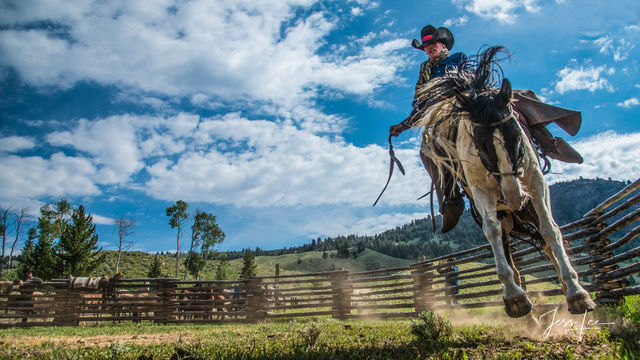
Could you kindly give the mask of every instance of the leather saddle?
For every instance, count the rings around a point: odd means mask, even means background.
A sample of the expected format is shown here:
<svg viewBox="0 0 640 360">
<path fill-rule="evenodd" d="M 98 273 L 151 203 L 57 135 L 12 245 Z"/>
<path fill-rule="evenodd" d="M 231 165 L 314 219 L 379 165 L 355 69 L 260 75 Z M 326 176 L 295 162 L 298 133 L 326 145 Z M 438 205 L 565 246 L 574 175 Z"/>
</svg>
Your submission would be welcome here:
<svg viewBox="0 0 640 360">
<path fill-rule="evenodd" d="M 543 154 L 557 160 L 569 163 L 582 163 L 583 159 L 581 155 L 563 139 L 559 137 L 554 137 L 545 127 L 550 123 L 555 123 L 570 135 L 573 136 L 577 134 L 581 125 L 581 113 L 578 111 L 566 109 L 547 104 L 541 101 L 533 91 L 526 89 L 513 89 L 514 108 L 523 116 L 525 124 L 534 140 L 539 147 Z"/>
</svg>

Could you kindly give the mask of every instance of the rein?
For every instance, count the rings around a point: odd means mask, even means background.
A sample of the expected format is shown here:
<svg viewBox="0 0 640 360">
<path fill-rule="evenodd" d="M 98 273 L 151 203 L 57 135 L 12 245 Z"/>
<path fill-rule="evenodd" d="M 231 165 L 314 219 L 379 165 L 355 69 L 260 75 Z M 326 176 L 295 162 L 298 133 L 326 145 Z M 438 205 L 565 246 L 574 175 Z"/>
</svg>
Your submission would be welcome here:
<svg viewBox="0 0 640 360">
<path fill-rule="evenodd" d="M 512 107 L 510 105 L 509 110 L 509 114 L 505 115 L 505 117 L 501 120 L 491 123 L 487 124 L 483 124 L 471 122 L 474 127 L 496 127 L 501 125 L 512 119 L 516 120 Z"/>
<path fill-rule="evenodd" d="M 388 179 L 384 187 L 376 200 L 373 205 L 375 207 L 379 200 L 385 191 L 390 182 L 394 169 L 394 165 L 397 164 L 400 172 L 405 176 L 405 171 L 400 161 L 395 155 L 393 148 L 392 141 L 392 135 L 389 135 L 388 141 L 389 145 L 389 149 L 390 163 Z"/>
</svg>

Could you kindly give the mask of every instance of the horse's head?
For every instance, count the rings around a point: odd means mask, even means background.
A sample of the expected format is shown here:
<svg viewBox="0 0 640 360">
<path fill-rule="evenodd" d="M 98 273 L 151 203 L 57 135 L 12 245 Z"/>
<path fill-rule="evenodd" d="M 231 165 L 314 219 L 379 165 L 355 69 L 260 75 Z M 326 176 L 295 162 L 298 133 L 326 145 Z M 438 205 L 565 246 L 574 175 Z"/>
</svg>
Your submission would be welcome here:
<svg viewBox="0 0 640 360">
<path fill-rule="evenodd" d="M 508 207 L 514 211 L 521 207 L 522 192 L 518 178 L 523 159 L 523 148 L 521 131 L 514 114 L 511 104 L 512 91 L 510 81 L 505 78 L 498 92 L 487 89 L 480 90 L 472 89 L 464 93 L 456 92 L 456 96 L 462 110 L 468 112 L 473 126 L 473 138 L 474 144 L 482 163 L 489 173 L 494 176 L 499 183 L 502 195 Z"/>
</svg>

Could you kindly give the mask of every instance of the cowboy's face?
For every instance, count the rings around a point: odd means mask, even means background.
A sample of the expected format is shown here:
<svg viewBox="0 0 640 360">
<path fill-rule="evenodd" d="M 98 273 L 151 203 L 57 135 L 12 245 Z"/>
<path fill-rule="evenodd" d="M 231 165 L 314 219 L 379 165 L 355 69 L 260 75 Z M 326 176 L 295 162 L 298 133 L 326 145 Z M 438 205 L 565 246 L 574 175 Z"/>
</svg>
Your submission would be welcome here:
<svg viewBox="0 0 640 360">
<path fill-rule="evenodd" d="M 445 45 L 441 42 L 435 42 L 425 46 L 424 49 L 427 54 L 430 58 L 434 58 L 438 56 L 439 56 L 443 49 L 445 49 Z"/>
</svg>

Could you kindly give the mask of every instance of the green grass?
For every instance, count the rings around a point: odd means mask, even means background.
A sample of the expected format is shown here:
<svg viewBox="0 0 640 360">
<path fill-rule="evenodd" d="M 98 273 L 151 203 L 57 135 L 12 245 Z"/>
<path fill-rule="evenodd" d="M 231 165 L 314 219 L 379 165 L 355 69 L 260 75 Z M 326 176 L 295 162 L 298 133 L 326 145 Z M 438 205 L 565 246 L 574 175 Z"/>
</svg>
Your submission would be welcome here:
<svg viewBox="0 0 640 360">
<path fill-rule="evenodd" d="M 197 359 L 408 359 L 425 358 L 474 359 L 583 358 L 587 357 L 612 359 L 621 354 L 619 345 L 600 332 L 591 333 L 580 342 L 571 338 L 542 340 L 521 336 L 508 325 L 473 325 L 455 326 L 451 337 L 427 341 L 412 334 L 410 320 L 366 321 L 341 321 L 327 319 L 319 321 L 297 321 L 262 324 L 236 325 L 163 325 L 141 324 L 105 325 L 79 328 L 71 327 L 21 329 L 8 329 L 0 332 L 0 359 L 176 359 L 180 358 Z"/>
<path fill-rule="evenodd" d="M 453 324 L 452 330 L 439 337 L 423 336 L 415 331 L 415 325 L 425 318 L 378 321 L 317 319 L 272 322 L 260 324 L 202 325 L 189 324 L 163 325 L 147 323 L 100 324 L 95 326 L 69 327 L 10 328 L 0 331 L 0 359 L 288 359 L 550 359 L 636 359 L 640 357 L 637 340 L 640 336 L 640 296 L 632 296 L 621 306 L 611 308 L 601 307 L 590 315 L 603 322 L 613 320 L 614 325 L 586 331 L 580 340 L 574 331 L 544 339 L 527 325 L 525 319 L 509 319 L 488 313 L 476 314 L 461 312 L 441 313 L 445 320 Z"/>
</svg>

